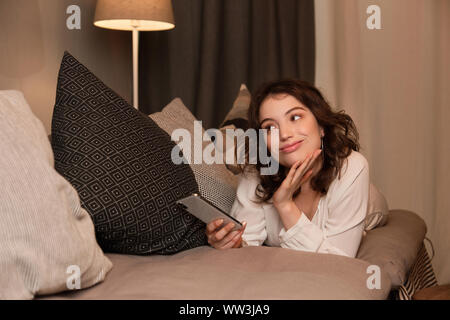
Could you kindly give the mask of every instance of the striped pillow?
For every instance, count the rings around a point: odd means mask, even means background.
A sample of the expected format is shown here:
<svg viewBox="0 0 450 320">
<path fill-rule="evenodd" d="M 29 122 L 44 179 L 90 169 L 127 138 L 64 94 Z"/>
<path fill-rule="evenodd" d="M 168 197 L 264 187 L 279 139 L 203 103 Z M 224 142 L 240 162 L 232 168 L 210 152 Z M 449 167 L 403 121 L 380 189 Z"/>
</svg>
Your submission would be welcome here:
<svg viewBox="0 0 450 320">
<path fill-rule="evenodd" d="M 34 116 L 23 95 L 17 91 L 0 91 L 0 149 L 2 153 L 0 160 L 0 299 L 31 299 L 36 295 L 52 294 L 70 289 L 87 288 L 101 282 L 112 267 L 112 263 L 103 253 L 96 241 L 93 223 L 88 213 L 80 205 L 78 194 L 71 184 L 58 174 L 53 167 L 53 153 L 42 123 Z"/>
</svg>

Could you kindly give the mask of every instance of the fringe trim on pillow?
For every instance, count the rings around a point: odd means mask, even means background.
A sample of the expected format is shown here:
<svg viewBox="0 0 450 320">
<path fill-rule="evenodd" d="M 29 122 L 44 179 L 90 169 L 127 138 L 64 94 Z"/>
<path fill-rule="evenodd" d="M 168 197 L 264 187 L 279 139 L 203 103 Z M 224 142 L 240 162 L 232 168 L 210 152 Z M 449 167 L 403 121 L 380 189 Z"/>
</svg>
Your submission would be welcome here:
<svg viewBox="0 0 450 320">
<path fill-rule="evenodd" d="M 415 293 L 422 289 L 438 285 L 432 265 L 431 260 L 426 249 L 424 242 L 417 256 L 416 260 L 411 268 L 409 272 L 408 277 L 404 284 L 398 288 L 398 290 L 391 292 L 391 298 L 398 300 L 411 300 Z M 426 238 L 431 244 L 433 251 L 433 258 L 434 256 L 434 249 L 430 240 Z"/>
</svg>

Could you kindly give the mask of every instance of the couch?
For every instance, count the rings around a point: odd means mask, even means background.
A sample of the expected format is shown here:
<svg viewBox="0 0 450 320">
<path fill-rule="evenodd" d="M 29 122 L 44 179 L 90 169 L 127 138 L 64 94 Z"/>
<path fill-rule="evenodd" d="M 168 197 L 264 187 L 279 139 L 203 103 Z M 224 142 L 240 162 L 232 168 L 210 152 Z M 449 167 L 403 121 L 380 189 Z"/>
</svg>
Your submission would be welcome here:
<svg viewBox="0 0 450 320">
<path fill-rule="evenodd" d="M 368 232 L 364 238 L 356 259 L 336 255 L 294 251 L 289 249 L 263 246 L 224 250 L 217 250 L 208 246 L 202 246 L 169 256 L 143 256 L 112 254 L 107 254 L 114 266 L 103 282 L 91 288 L 42 297 L 39 299 L 131 299 L 222 300 L 296 300 L 327 299 L 378 300 L 398 297 L 399 292 L 404 284 L 408 282 L 408 275 L 421 249 L 426 229 L 423 220 L 412 212 L 401 210 L 392 210 L 386 225 Z M 369 289 L 367 283 L 372 274 L 368 268 L 372 265 L 380 266 L 380 288 Z"/>
<path fill-rule="evenodd" d="M 174 168 L 167 158 L 172 146 L 157 145 L 163 139 L 170 145 L 170 133 L 175 128 L 183 128 L 194 133 L 194 117 L 178 98 L 173 101 L 160 112 L 149 116 L 141 114 L 118 96 L 69 54 L 65 53 L 60 71 L 50 144 L 43 125 L 32 112 L 23 95 L 16 91 L 0 91 L 0 148 L 4 151 L 0 167 L 0 241 L 0 299 L 157 299 L 260 300 L 337 299 L 410 299 L 416 290 L 436 284 L 425 244 L 426 224 L 416 213 L 403 210 L 390 210 L 374 216 L 376 204 L 372 204 L 369 221 L 356 258 L 264 246 L 217 250 L 207 244 L 203 224 L 173 205 L 174 198 L 196 191 L 224 210 L 229 209 L 233 201 L 237 178 L 236 172 L 222 164 L 190 164 Z M 241 110 L 245 95 L 242 89 L 235 102 Z M 142 177 L 147 177 L 139 190 L 131 188 Z M 111 181 L 109 189 L 98 182 Z M 125 162 L 128 153 L 132 163 Z M 133 179 L 134 169 L 139 172 Z"/>
</svg>

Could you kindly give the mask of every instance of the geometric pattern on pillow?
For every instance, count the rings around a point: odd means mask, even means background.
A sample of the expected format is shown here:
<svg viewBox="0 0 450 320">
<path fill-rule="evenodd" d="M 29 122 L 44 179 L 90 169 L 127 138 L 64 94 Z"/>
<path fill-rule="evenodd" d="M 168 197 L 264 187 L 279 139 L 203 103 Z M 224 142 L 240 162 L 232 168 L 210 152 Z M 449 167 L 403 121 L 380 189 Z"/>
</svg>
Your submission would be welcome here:
<svg viewBox="0 0 450 320">
<path fill-rule="evenodd" d="M 78 192 L 82 205 L 90 214 L 94 223 L 98 243 L 104 251 L 128 254 L 172 254 L 188 249 L 207 244 L 205 232 L 205 224 L 178 206 L 176 201 L 193 193 L 198 193 L 198 187 L 193 173 L 189 166 L 184 164 L 176 165 L 171 161 L 171 151 L 175 144 L 167 133 L 148 117 L 134 108 L 107 86 L 66 51 L 61 64 L 58 80 L 56 100 L 52 122 L 52 146 L 55 157 L 55 169 L 71 183 Z"/>
</svg>

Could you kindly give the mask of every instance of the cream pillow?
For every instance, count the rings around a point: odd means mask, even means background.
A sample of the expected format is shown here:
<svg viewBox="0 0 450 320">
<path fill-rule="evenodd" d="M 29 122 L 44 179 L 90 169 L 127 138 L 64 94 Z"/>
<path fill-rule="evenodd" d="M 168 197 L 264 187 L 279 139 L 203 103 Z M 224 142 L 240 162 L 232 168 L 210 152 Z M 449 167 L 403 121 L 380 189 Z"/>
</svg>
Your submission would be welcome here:
<svg viewBox="0 0 450 320">
<path fill-rule="evenodd" d="M 231 109 L 228 113 L 220 126 L 220 130 L 223 134 L 224 148 L 224 162 L 228 170 L 237 175 L 237 174 L 241 173 L 241 169 L 239 167 L 237 163 L 238 159 L 237 148 L 238 139 L 236 136 L 233 140 L 231 137 L 227 140 L 226 131 L 228 129 L 234 130 L 241 129 L 245 132 L 248 128 L 248 121 L 247 116 L 248 110 L 250 106 L 251 100 L 251 94 L 245 84 L 241 84 L 240 89 Z M 227 163 L 226 158 L 226 154 L 230 152 L 234 154 L 234 159 L 233 163 Z"/>
<path fill-rule="evenodd" d="M 36 295 L 46 295 L 72 289 L 89 287 L 103 280 L 108 271 L 112 268 L 112 264 L 97 244 L 92 221 L 87 211 L 81 208 L 78 195 L 73 186 L 53 169 L 53 153 L 43 125 L 33 114 L 21 92 L 12 91 L 0 91 L 0 244 L 0 299 L 31 299 Z"/>
<path fill-rule="evenodd" d="M 367 215 L 365 221 L 365 231 L 371 230 L 377 227 L 385 225 L 387 221 L 389 210 L 387 202 L 385 198 L 381 192 L 370 182 L 369 191 L 368 206 L 367 211 Z"/>
<path fill-rule="evenodd" d="M 212 203 L 226 212 L 230 212 L 236 196 L 236 191 L 238 182 L 238 178 L 226 168 L 225 164 L 212 163 L 208 164 L 203 162 L 199 164 L 192 163 L 195 152 L 195 143 L 191 139 L 191 162 L 189 165 L 193 172 L 201 195 Z M 161 128 L 171 136 L 173 131 L 177 129 L 186 129 L 194 140 L 194 123 L 197 120 L 187 107 L 184 104 L 180 98 L 175 98 L 159 112 L 148 115 Z M 198 147 L 203 151 L 211 142 L 207 141 L 203 141 Z M 202 128 L 202 137 L 205 131 L 204 128 Z"/>
<path fill-rule="evenodd" d="M 247 117 L 248 110 L 251 102 L 251 94 L 245 84 L 241 84 L 238 94 L 236 98 L 233 103 L 232 109 L 228 113 L 220 126 L 222 128 L 243 128 L 244 130 L 248 127 L 247 122 L 248 118 Z"/>
</svg>

